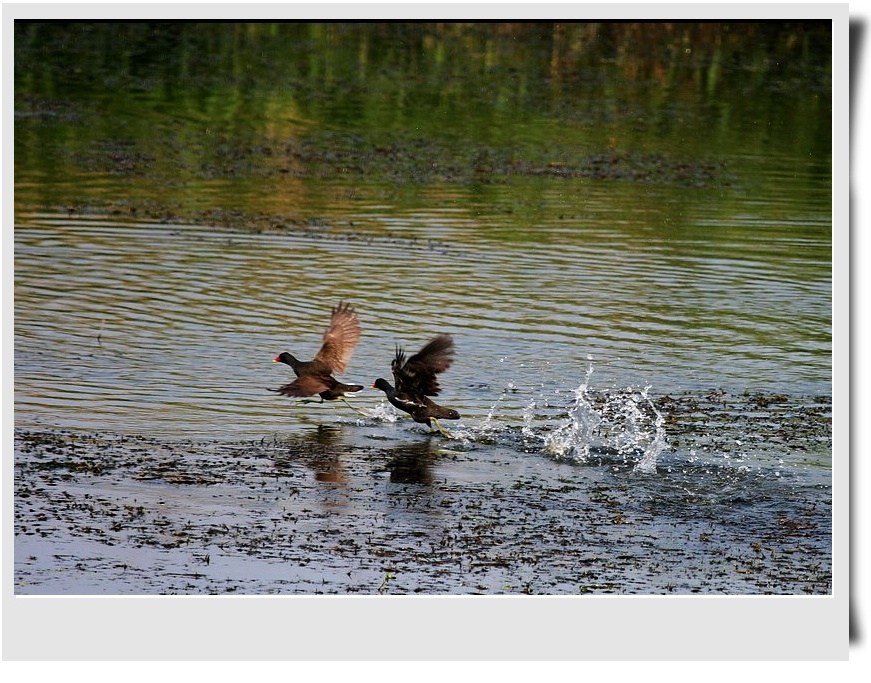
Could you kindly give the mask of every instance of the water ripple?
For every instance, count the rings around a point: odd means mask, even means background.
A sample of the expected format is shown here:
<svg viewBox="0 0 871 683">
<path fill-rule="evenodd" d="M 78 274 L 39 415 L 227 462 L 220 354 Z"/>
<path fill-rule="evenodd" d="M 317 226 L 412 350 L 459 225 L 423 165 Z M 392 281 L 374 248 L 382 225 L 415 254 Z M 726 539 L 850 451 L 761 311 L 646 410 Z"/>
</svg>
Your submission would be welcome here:
<svg viewBox="0 0 871 683">
<path fill-rule="evenodd" d="M 592 356 L 604 385 L 652 384 L 662 393 L 680 388 L 724 386 L 817 391 L 826 387 L 830 358 L 830 284 L 823 266 L 810 267 L 802 256 L 770 263 L 736 246 L 732 254 L 706 254 L 710 246 L 634 244 L 616 228 L 600 225 L 575 234 L 563 226 L 541 226 L 539 241 L 493 241 L 491 219 L 474 220 L 459 211 L 423 211 L 403 216 L 383 216 L 368 206 L 347 231 L 339 225 L 283 234 L 244 234 L 210 227 L 117 221 L 96 217 L 37 214 L 20 217 L 15 230 L 15 368 L 17 420 L 70 426 L 97 422 L 118 429 L 169 429 L 171 433 L 261 433 L 323 416 L 328 407 L 295 405 L 265 391 L 288 380 L 288 369 L 270 362 L 275 353 L 287 349 L 303 357 L 315 354 L 332 305 L 343 298 L 360 310 L 364 332 L 347 377 L 365 384 L 388 372 L 395 343 L 415 351 L 436 332 L 450 332 L 456 339 L 459 357 L 443 381 L 445 400 L 471 416 L 484 416 L 505 387 L 522 387 L 521 399 L 541 385 L 573 390 Z M 804 235 L 770 248 L 779 251 L 820 247 Z M 60 363 L 46 364 L 46 354 L 61 349 Z M 522 405 L 513 414 L 522 420 Z"/>
</svg>

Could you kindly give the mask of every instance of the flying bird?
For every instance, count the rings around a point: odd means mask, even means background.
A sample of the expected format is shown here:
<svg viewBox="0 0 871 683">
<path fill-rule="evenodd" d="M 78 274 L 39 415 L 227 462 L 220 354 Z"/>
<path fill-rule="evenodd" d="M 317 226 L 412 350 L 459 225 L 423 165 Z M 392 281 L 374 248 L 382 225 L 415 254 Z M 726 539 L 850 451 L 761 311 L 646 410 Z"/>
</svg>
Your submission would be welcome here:
<svg viewBox="0 0 871 683">
<path fill-rule="evenodd" d="M 410 414 L 413 419 L 432 428 L 432 422 L 443 435 L 451 435 L 439 425 L 438 419 L 460 419 L 458 411 L 438 405 L 428 397 L 438 395 L 441 389 L 436 376 L 449 368 L 453 362 L 454 346 L 452 336 L 441 334 L 435 337 L 417 353 L 407 358 L 403 349 L 397 345 L 396 354 L 391 364 L 395 387 L 383 378 L 378 378 L 372 386 L 383 391 L 391 404 L 398 409 Z"/>
<path fill-rule="evenodd" d="M 282 352 L 274 358 L 272 362 L 280 362 L 290 366 L 297 376 L 295 380 L 273 391 L 285 396 L 294 397 L 306 397 L 319 394 L 321 401 L 341 400 L 353 409 L 358 410 L 345 400 L 345 394 L 358 392 L 363 389 L 363 385 L 341 383 L 332 375 L 344 373 L 361 333 L 358 316 L 349 304 L 341 302 L 332 311 L 330 323 L 324 334 L 322 346 L 311 361 L 301 361 L 288 352 Z"/>
</svg>

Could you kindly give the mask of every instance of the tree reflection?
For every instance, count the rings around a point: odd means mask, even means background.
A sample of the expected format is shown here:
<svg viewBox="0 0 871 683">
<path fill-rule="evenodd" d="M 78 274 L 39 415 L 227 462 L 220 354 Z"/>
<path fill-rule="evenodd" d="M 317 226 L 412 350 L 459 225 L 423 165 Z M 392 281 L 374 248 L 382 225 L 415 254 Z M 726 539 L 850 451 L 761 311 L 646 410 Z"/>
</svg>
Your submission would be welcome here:
<svg viewBox="0 0 871 683">
<path fill-rule="evenodd" d="M 831 22 L 561 23 L 323 23 L 23 22 L 15 22 L 15 171 L 35 198 L 22 191 L 15 196 L 38 203 L 61 204 L 94 192 L 112 196 L 136 192 L 159 203 L 179 206 L 252 201 L 268 194 L 296 204 L 310 189 L 299 187 L 298 179 L 372 178 L 388 185 L 437 182 L 486 183 L 511 174 L 514 161 L 538 171 L 553 163 L 577 167 L 598 154 L 663 154 L 695 160 L 717 154 L 789 149 L 801 157 L 827 161 L 831 154 Z M 399 165 L 388 156 L 391 149 L 399 150 Z"/>
</svg>

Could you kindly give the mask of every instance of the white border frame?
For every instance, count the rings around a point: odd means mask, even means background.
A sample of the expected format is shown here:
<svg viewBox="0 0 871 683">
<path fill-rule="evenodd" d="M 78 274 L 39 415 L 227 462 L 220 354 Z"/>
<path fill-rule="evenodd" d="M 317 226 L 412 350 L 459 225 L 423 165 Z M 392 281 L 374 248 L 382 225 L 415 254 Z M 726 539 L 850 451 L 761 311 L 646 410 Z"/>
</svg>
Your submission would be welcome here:
<svg viewBox="0 0 871 683">
<path fill-rule="evenodd" d="M 738 5 L 506 4 L 491 5 L 323 4 L 212 5 L 4 4 L 3 9 L 3 178 L 13 179 L 13 23 L 15 19 L 391 19 L 622 19 L 833 19 L 833 592 L 831 596 L 723 597 L 692 596 L 470 597 L 338 597 L 316 596 L 259 597 L 51 597 L 15 596 L 13 588 L 12 486 L 12 335 L 13 182 L 3 181 L 3 462 L 2 616 L 4 659 L 47 660 L 483 660 L 844 659 L 848 653 L 849 431 L 849 50 L 847 5 L 755 4 Z"/>
</svg>

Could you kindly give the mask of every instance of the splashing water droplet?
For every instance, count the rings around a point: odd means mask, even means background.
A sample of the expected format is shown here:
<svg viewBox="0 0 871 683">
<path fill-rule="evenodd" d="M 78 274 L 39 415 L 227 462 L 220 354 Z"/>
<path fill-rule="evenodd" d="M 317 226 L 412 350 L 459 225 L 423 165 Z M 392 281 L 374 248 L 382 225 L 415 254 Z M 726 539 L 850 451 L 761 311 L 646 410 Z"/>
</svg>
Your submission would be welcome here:
<svg viewBox="0 0 871 683">
<path fill-rule="evenodd" d="M 593 368 L 592 363 L 588 367 L 584 381 L 574 392 L 574 399 L 564 420 L 541 437 L 533 428 L 536 410 L 549 405 L 547 393 L 531 400 L 523 412 L 522 433 L 526 446 L 540 444 L 541 449 L 558 459 L 569 458 L 577 462 L 587 462 L 593 449 L 600 449 L 607 453 L 617 453 L 626 461 L 630 459 L 637 460 L 632 470 L 643 473 L 655 473 L 659 455 L 667 446 L 664 419 L 649 396 L 650 385 L 637 392 L 631 386 L 614 394 L 606 393 L 601 396 L 590 396 L 589 389 Z"/>
<path fill-rule="evenodd" d="M 593 435 L 601 420 L 601 416 L 595 410 L 587 397 L 587 389 L 590 377 L 593 371 L 593 367 L 590 363 L 586 375 L 585 380 L 575 391 L 575 400 L 568 412 L 568 419 L 544 438 L 544 449 L 559 459 L 563 457 L 570 457 L 576 461 L 583 462 L 588 459 Z"/>
<path fill-rule="evenodd" d="M 369 418 L 377 421 L 393 423 L 398 420 L 399 416 L 390 404 L 383 400 L 370 413 Z"/>
<path fill-rule="evenodd" d="M 528 444 L 536 438 L 532 425 L 537 403 L 533 397 L 527 405 L 522 414 L 523 419 L 523 423 L 521 431 L 525 443 Z"/>
<path fill-rule="evenodd" d="M 667 444 L 664 426 L 664 418 L 649 398 L 648 393 L 650 386 L 646 386 L 641 393 L 641 397 L 646 401 L 656 416 L 654 424 L 655 433 L 653 439 L 647 447 L 641 459 L 633 470 L 644 473 L 652 473 L 656 471 L 657 460 L 660 453 L 666 448 Z"/>
<path fill-rule="evenodd" d="M 503 429 L 503 425 L 495 418 L 497 410 L 507 394 L 502 394 L 491 407 L 487 414 L 474 431 L 485 439 L 490 438 L 496 433 Z"/>
</svg>

